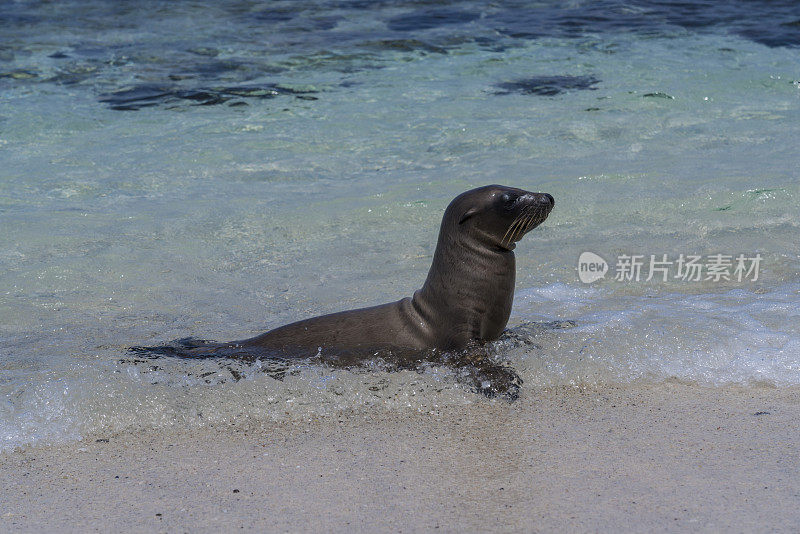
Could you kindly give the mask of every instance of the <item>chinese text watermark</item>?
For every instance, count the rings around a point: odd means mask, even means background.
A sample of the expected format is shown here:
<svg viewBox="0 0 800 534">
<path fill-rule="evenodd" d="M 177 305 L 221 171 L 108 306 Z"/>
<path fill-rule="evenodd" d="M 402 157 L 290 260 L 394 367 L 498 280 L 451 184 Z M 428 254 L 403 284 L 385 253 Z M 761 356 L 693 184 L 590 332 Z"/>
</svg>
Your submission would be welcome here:
<svg viewBox="0 0 800 534">
<path fill-rule="evenodd" d="M 754 282 L 758 280 L 762 256 L 758 254 L 751 255 L 741 254 L 718 254 L 703 255 L 683 254 L 676 255 L 660 254 L 622 254 L 617 256 L 613 271 L 613 279 L 620 282 L 661 281 L 675 280 L 689 282 L 709 281 L 713 282 L 732 281 L 738 282 L 747 281 Z M 586 251 L 581 254 L 578 261 L 578 273 L 580 281 L 588 284 L 606 277 L 610 269 L 608 262 L 596 253 Z"/>
</svg>

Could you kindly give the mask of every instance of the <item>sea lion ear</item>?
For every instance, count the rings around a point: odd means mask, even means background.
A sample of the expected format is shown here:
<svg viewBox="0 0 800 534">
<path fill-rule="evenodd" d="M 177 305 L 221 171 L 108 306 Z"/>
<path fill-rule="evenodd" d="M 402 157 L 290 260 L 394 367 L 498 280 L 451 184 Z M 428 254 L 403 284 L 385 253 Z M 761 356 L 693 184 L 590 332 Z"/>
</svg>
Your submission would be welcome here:
<svg viewBox="0 0 800 534">
<path fill-rule="evenodd" d="M 476 207 L 472 207 L 464 213 L 461 217 L 459 221 L 459 225 L 463 224 L 463 223 L 471 217 L 479 212 L 479 209 Z"/>
</svg>

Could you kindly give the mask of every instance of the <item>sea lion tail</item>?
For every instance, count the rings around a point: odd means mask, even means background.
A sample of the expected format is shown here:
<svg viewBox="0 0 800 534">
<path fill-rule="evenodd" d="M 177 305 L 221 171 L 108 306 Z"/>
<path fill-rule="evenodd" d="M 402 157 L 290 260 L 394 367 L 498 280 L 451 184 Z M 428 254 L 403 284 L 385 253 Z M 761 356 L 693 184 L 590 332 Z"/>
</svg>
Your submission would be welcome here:
<svg viewBox="0 0 800 534">
<path fill-rule="evenodd" d="M 297 372 L 291 368 L 291 363 L 282 358 L 265 353 L 252 352 L 236 342 L 225 343 L 193 338 L 181 338 L 162 345 L 152 346 L 134 346 L 127 349 L 128 353 L 135 358 L 123 358 L 119 363 L 126 363 L 139 364 L 164 357 L 191 360 L 213 359 L 220 365 L 220 369 L 227 369 L 235 382 L 247 375 L 242 370 L 241 364 L 249 365 L 258 362 L 257 369 L 277 380 L 283 380 L 286 374 L 293 374 Z"/>
<path fill-rule="evenodd" d="M 151 346 L 134 346 L 128 348 L 128 352 L 138 355 L 148 357 L 158 357 L 163 356 L 192 359 L 215 358 L 226 358 L 235 357 L 236 351 L 238 347 L 235 343 L 224 343 L 188 337 L 172 341 L 163 345 Z"/>
</svg>

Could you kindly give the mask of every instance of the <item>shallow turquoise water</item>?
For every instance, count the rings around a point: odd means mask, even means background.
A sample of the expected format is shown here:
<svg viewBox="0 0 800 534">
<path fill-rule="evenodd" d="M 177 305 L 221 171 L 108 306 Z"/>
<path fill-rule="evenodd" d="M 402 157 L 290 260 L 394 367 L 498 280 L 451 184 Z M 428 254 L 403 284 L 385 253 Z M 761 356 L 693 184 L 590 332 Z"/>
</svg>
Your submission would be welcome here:
<svg viewBox="0 0 800 534">
<path fill-rule="evenodd" d="M 647 2 L 615 22 L 586 23 L 573 35 L 562 8 L 546 3 L 531 8 L 454 4 L 449 12 L 410 5 L 279 4 L 271 11 L 254 2 L 174 7 L 156 2 L 149 9 L 120 11 L 107 2 L 81 3 L 67 10 L 45 4 L 16 10 L 17 24 L 3 29 L 0 70 L 0 439 L 8 446 L 128 428 L 319 416 L 349 409 L 430 410 L 444 404 L 489 402 L 459 388 L 445 368 L 425 373 L 356 373 L 307 367 L 280 383 L 249 368 L 250 378 L 232 384 L 220 369 L 167 362 L 157 371 L 119 361 L 126 347 L 188 336 L 233 340 L 315 314 L 395 300 L 418 288 L 426 275 L 443 209 L 456 194 L 475 186 L 498 183 L 551 193 L 557 200 L 552 216 L 518 246 L 517 296 L 511 323 L 573 321 L 571 329 L 538 330 L 535 346 L 500 352 L 523 375 L 525 396 L 544 386 L 681 380 L 706 384 L 800 385 L 800 265 L 797 208 L 800 189 L 796 143 L 800 136 L 800 55 L 791 25 L 800 15 L 775 3 L 776 21 L 762 33 L 733 16 L 695 29 L 683 18 L 647 16 Z M 762 255 L 758 280 L 615 282 L 612 276 L 588 286 L 578 280 L 578 256 L 588 250 L 612 263 L 621 255 Z M 533 8 L 556 21 L 527 36 L 519 29 Z M 589 4 L 576 3 L 576 13 L 591 12 Z"/>
</svg>

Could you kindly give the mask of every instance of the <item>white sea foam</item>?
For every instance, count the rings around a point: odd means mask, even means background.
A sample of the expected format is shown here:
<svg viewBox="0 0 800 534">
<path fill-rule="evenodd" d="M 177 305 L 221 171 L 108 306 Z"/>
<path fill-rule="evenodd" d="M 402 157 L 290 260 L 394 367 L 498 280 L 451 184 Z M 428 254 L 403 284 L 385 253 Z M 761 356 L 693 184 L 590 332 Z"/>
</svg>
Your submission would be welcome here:
<svg viewBox="0 0 800 534">
<path fill-rule="evenodd" d="M 555 284 L 544 288 L 519 292 L 517 312 L 523 317 L 575 322 L 571 328 L 554 330 L 542 336 L 541 350 L 522 351 L 521 358 L 531 381 L 537 384 L 552 385 L 575 383 L 622 383 L 637 380 L 659 381 L 673 378 L 711 385 L 734 384 L 770 384 L 776 386 L 800 385 L 800 314 L 796 305 L 800 291 L 799 284 L 783 284 L 769 291 L 756 292 L 739 289 L 716 293 L 691 295 L 666 292 L 641 296 L 621 295 L 609 290 L 578 288 Z"/>
</svg>

